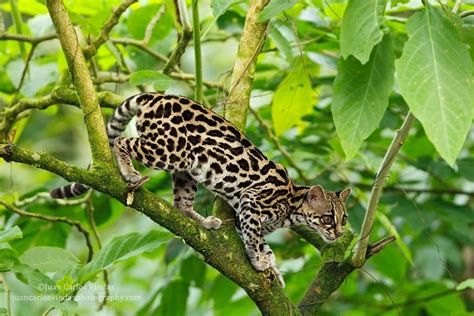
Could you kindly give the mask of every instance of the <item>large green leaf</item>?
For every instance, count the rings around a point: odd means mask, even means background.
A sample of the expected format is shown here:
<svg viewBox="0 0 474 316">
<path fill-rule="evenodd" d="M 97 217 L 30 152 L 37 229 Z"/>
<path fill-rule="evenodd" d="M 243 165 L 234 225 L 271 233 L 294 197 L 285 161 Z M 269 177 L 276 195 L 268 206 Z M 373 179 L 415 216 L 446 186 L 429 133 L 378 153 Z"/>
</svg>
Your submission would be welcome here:
<svg viewBox="0 0 474 316">
<path fill-rule="evenodd" d="M 37 269 L 42 272 L 55 272 L 64 270 L 64 269 L 78 264 L 79 260 L 69 251 L 65 249 L 57 247 L 42 246 L 29 249 L 20 257 L 20 261 L 24 264 L 28 265 L 33 268 Z"/>
<path fill-rule="evenodd" d="M 277 137 L 300 121 L 300 119 L 311 111 L 315 102 L 314 95 L 314 91 L 312 90 L 311 83 L 305 72 L 304 64 L 299 60 L 294 68 L 282 82 L 277 89 L 273 97 L 272 112 L 272 117 L 275 130 Z"/>
<path fill-rule="evenodd" d="M 22 232 L 18 226 L 15 226 L 7 230 L 3 231 L 0 232 L 0 243 L 7 242 L 11 240 L 17 239 L 21 239 L 23 236 Z"/>
<path fill-rule="evenodd" d="M 472 64 L 467 47 L 462 43 L 458 31 L 453 24 L 440 9 L 428 5 L 424 9 L 408 19 L 407 28 L 409 39 L 405 45 L 402 56 L 396 63 L 397 76 L 401 93 L 415 116 L 422 124 L 428 137 L 442 157 L 451 165 L 453 165 L 466 137 L 472 122 L 474 103 L 472 72 Z"/>
<path fill-rule="evenodd" d="M 342 56 L 346 58 L 350 55 L 355 56 L 363 65 L 367 62 L 375 45 L 382 41 L 383 35 L 381 28 L 383 21 L 383 12 L 386 4 L 386 0 L 350 0 L 346 9 L 342 20 L 340 44 Z"/>
<path fill-rule="evenodd" d="M 81 283 L 85 283 L 101 271 L 108 268 L 113 264 L 144 252 L 148 252 L 153 250 L 170 240 L 171 236 L 169 233 L 156 231 L 151 231 L 143 234 L 137 233 L 132 233 L 116 237 L 104 247 L 100 251 L 92 260 L 79 271 L 79 279 Z"/>
<path fill-rule="evenodd" d="M 135 72 L 131 75 L 129 80 L 131 84 L 135 85 L 150 84 L 154 84 L 155 89 L 163 91 L 167 89 L 177 82 L 172 78 L 162 73 L 156 71 L 148 70 L 143 70 Z"/>
<path fill-rule="evenodd" d="M 217 18 L 223 14 L 228 10 L 230 6 L 241 1 L 235 0 L 212 0 L 210 5 L 212 10 L 213 15 L 216 19 Z"/>
<path fill-rule="evenodd" d="M 393 87 L 394 59 L 390 38 L 387 36 L 382 42 L 375 47 L 368 62 L 363 65 L 354 57 L 350 56 L 346 59 L 340 59 L 338 66 L 338 73 L 334 85 L 334 94 L 332 106 L 333 117 L 338 134 L 347 159 L 351 159 L 357 152 L 362 143 L 378 126 L 388 105 L 388 98 Z"/>
<path fill-rule="evenodd" d="M 9 270 L 15 265 L 19 263 L 18 256 L 17 252 L 15 250 L 8 247 L 8 244 L 5 244 L 1 245 L 0 243 L 0 272 L 8 271 Z"/>
</svg>

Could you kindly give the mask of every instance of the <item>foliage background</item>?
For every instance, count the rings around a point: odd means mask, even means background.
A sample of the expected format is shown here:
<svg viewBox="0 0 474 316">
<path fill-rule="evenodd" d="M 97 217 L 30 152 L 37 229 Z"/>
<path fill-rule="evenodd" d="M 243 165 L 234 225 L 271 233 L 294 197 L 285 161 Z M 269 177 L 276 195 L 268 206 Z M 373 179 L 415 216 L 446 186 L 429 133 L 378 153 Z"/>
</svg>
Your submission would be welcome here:
<svg viewBox="0 0 474 316">
<path fill-rule="evenodd" d="M 359 146 L 354 142 L 344 145 L 344 138 L 336 130 L 331 107 L 339 97 L 340 104 L 355 102 L 346 94 L 337 94 L 336 75 L 345 69 L 341 58 L 341 21 L 347 1 L 280 1 L 280 8 L 267 12 L 269 19 L 268 38 L 258 59 L 246 134 L 270 158 L 287 166 L 292 177 L 298 183 L 318 183 L 334 191 L 350 184 L 355 192 L 349 206 L 351 230 L 359 234 L 373 179 L 385 152 L 409 109 L 399 92 L 403 85 L 396 81 L 394 91 L 390 83 L 385 95 L 389 96 L 388 106 L 374 132 Z M 459 283 L 474 276 L 473 226 L 474 152 L 471 118 L 470 131 L 455 163 L 447 164 L 427 137 L 420 123 L 416 121 L 394 164 L 379 206 L 370 240 L 375 241 L 389 234 L 397 234 L 397 242 L 388 246 L 361 269 L 354 271 L 325 304 L 321 315 L 469 315 L 474 308 L 473 290 L 455 290 Z M 236 285 L 204 263 L 201 257 L 177 237 L 152 250 L 113 265 L 108 274 L 111 296 L 140 296 L 138 300 L 108 301 L 101 311 L 95 311 L 99 303 L 79 299 L 77 304 L 63 304 L 51 314 L 75 310 L 78 314 L 117 315 L 134 313 L 145 315 L 257 314 L 256 305 Z M 225 94 L 248 6 L 244 1 L 199 1 L 202 42 L 205 103 L 224 114 Z M 15 125 L 15 144 L 34 151 L 45 151 L 64 161 L 85 168 L 91 160 L 82 114 L 77 107 L 57 105 L 41 111 L 35 110 Z M 17 93 L 26 59 L 31 46 L 3 38 L 0 42 L 0 110 L 22 98 L 42 96 L 49 92 L 67 65 L 57 40 L 43 42 L 35 48 L 21 90 Z M 131 233 L 163 229 L 141 214 L 102 194 L 95 192 L 82 203 L 64 206 L 45 198 L 20 207 L 29 212 L 70 218 L 89 228 L 88 210 L 94 209 L 93 216 L 103 246 L 115 237 Z M 22 230 L 22 238 L 8 240 L 12 249 L 32 265 L 49 256 L 53 249 L 35 248 L 45 246 L 66 249 L 84 264 L 88 254 L 82 235 L 69 225 L 15 215 L 7 209 L 0 209 L 1 226 L 7 231 L 16 225 Z M 106 78 L 96 89 L 112 91 L 124 96 L 139 92 L 136 85 L 128 83 L 128 74 L 143 70 L 160 70 L 164 63 L 137 47 L 112 40 L 99 48 L 91 70 L 96 78 Z M 287 284 L 286 293 L 293 302 L 301 298 L 323 259 L 315 249 L 291 231 L 281 230 L 268 237 Z M 167 8 L 154 28 L 148 47 L 166 56 L 172 51 L 178 38 L 177 21 L 172 9 L 172 1 L 142 1 L 131 6 L 111 33 L 111 39 L 128 38 L 143 40 L 147 25 L 164 4 Z M 8 164 L 2 161 L 0 165 L 1 198 L 9 203 L 27 198 L 64 184 L 64 180 L 44 171 L 19 164 Z M 85 40 L 90 35 L 95 38 L 119 0 L 101 1 L 64 1 L 72 19 L 81 30 Z M 383 28 L 390 36 L 395 58 L 399 58 L 407 41 L 406 21 L 413 13 L 422 9 L 421 1 L 388 1 Z M 21 34 L 37 38 L 55 32 L 43 1 L 22 0 L 17 3 L 21 18 Z M 32 279 L 17 271 L 3 273 L 3 286 L 0 290 L 1 306 L 6 307 L 5 283 L 12 296 L 37 295 L 41 292 Z M 142 173 L 153 176 L 145 188 L 171 201 L 171 182 L 168 174 L 143 169 Z M 160 80 L 144 86 L 193 97 L 192 81 L 175 79 L 171 84 Z M 13 301 L 12 308 L 14 315 L 40 314 L 53 305 L 47 301 Z M 457 26 L 464 45 L 472 45 L 474 18 L 468 16 Z M 19 33 L 13 22 L 12 5 L 15 1 L 0 3 L 6 33 Z M 196 208 L 205 215 L 211 213 L 213 196 L 200 189 Z M 100 274 L 78 294 L 103 294 L 105 281 Z M 184 54 L 180 68 L 187 74 L 195 71 L 192 43 Z M 42 271 L 56 281 L 67 282 L 64 275 L 47 267 Z M 473 1 L 464 1 L 461 11 L 474 10 Z M 350 80 L 363 80 L 365 69 Z M 456 1 L 444 2 L 445 8 L 451 9 Z M 106 115 L 111 115 L 111 109 L 103 109 Z M 375 89 L 383 94 L 384 86 Z M 367 122 L 362 120 L 359 129 Z"/>
</svg>

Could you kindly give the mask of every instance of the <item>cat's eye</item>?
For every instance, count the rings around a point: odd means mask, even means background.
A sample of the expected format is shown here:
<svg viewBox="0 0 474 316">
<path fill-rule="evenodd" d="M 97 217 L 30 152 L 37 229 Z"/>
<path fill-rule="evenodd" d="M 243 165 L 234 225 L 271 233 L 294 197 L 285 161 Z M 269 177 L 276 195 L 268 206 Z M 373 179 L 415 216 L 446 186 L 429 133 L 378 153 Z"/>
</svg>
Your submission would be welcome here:
<svg viewBox="0 0 474 316">
<path fill-rule="evenodd" d="M 341 223 L 342 226 L 346 225 L 347 221 L 347 217 L 345 214 L 342 218 Z"/>
<path fill-rule="evenodd" d="M 332 224 L 333 222 L 333 217 L 329 215 L 325 215 L 320 219 L 322 219 L 322 223 L 328 225 Z"/>
</svg>

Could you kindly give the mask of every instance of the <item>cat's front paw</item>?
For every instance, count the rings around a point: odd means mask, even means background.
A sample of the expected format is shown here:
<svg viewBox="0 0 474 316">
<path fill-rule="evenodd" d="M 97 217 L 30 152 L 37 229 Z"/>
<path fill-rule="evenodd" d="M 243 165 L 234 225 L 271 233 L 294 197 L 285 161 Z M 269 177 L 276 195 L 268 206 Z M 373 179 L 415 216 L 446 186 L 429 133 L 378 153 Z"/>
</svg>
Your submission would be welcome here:
<svg viewBox="0 0 474 316">
<path fill-rule="evenodd" d="M 261 253 L 257 254 L 255 254 L 255 255 L 251 257 L 251 262 L 254 267 L 257 271 L 263 271 L 271 267 L 271 262 L 270 258 L 267 254 Z"/>
<path fill-rule="evenodd" d="M 208 216 L 203 220 L 202 225 L 207 229 L 219 229 L 222 223 L 222 222 L 219 218 L 212 216 Z"/>
</svg>

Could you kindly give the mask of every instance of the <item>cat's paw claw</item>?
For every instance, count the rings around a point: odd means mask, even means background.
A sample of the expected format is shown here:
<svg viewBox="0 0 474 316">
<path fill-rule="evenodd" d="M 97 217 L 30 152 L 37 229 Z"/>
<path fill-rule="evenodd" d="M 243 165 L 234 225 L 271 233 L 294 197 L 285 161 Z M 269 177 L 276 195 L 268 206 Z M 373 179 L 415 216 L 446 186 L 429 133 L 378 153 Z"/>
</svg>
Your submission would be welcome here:
<svg viewBox="0 0 474 316">
<path fill-rule="evenodd" d="M 131 177 L 129 181 L 128 187 L 129 191 L 135 191 L 145 183 L 148 181 L 149 181 L 149 177 L 145 176 L 146 177 L 142 177 L 140 174 L 137 179 L 137 177 Z"/>
<path fill-rule="evenodd" d="M 213 216 L 209 216 L 203 220 L 202 224 L 205 228 L 209 230 L 212 229 L 219 229 L 222 223 L 222 221 L 218 218 Z"/>
<path fill-rule="evenodd" d="M 279 283 L 282 288 L 285 288 L 286 285 L 285 284 L 283 277 L 281 273 L 275 265 L 274 265 L 270 267 L 270 269 L 275 275 L 276 276 Z"/>
</svg>

